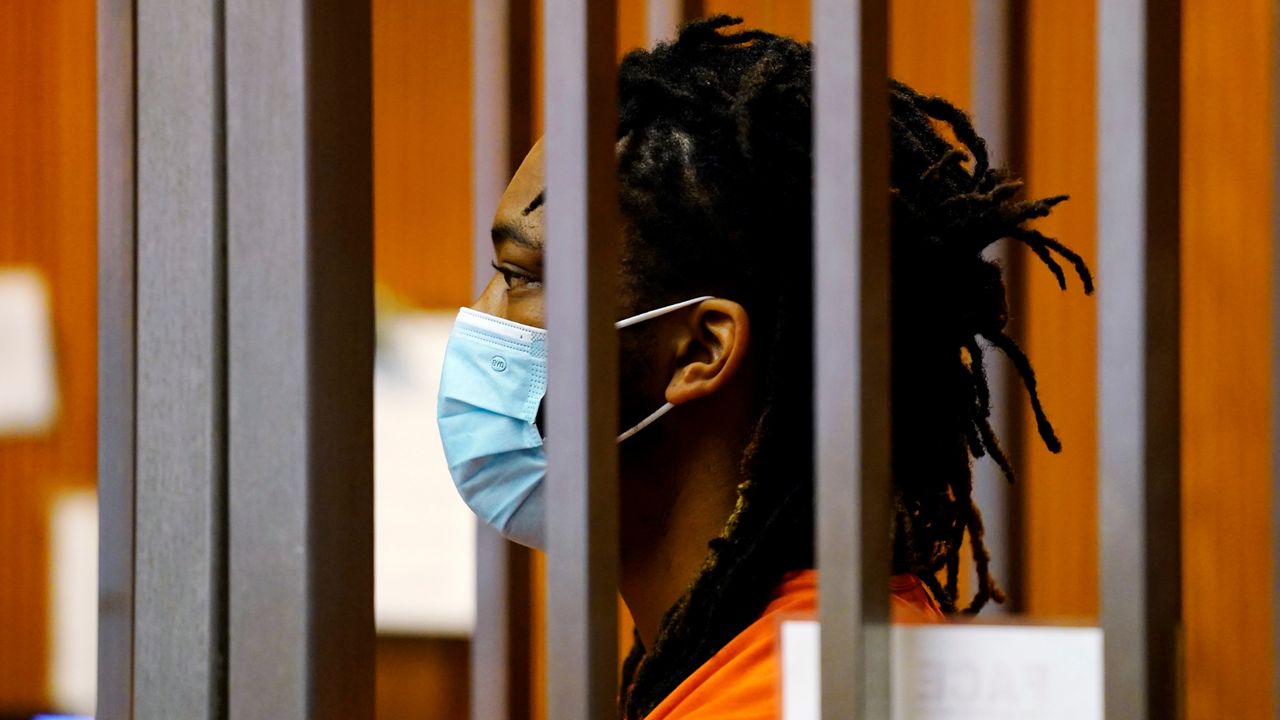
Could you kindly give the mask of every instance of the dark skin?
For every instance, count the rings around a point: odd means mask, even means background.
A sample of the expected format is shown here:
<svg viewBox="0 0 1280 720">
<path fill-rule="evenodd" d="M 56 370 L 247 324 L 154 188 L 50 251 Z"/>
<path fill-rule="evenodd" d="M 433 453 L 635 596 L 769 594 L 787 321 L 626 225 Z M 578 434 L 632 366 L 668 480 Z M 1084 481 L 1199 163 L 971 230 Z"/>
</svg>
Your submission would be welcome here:
<svg viewBox="0 0 1280 720">
<path fill-rule="evenodd" d="M 621 362 L 628 369 L 620 388 L 621 430 L 631 426 L 667 401 L 677 407 L 620 446 L 620 590 L 646 646 L 652 647 L 663 615 L 694 580 L 707 555 L 707 543 L 721 531 L 736 502 L 739 464 L 761 401 L 758 364 L 750 345 L 750 324 L 746 310 L 736 302 L 716 297 L 620 332 Z M 530 326 L 544 327 L 543 251 L 553 241 L 544 234 L 545 205 L 535 201 L 544 191 L 543 146 L 540 140 L 526 157 L 502 197 L 492 225 L 496 272 L 472 308 Z M 613 311 L 617 319 L 652 308 L 630 308 L 624 297 Z"/>
</svg>

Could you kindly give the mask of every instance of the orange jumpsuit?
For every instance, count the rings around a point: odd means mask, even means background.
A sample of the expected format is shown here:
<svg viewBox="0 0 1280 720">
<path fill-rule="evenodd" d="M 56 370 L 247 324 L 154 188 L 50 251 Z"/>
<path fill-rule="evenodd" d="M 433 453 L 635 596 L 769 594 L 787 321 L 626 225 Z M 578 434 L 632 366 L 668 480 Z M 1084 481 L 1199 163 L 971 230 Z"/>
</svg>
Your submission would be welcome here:
<svg viewBox="0 0 1280 720">
<path fill-rule="evenodd" d="M 787 574 L 761 616 L 688 677 L 647 716 L 645 720 L 776 720 L 780 717 L 779 640 L 780 622 L 783 618 L 814 616 L 817 604 L 817 572 L 812 569 Z M 945 617 L 919 579 L 912 575 L 896 575 L 891 580 L 892 620 L 896 623 L 945 623 Z"/>
</svg>

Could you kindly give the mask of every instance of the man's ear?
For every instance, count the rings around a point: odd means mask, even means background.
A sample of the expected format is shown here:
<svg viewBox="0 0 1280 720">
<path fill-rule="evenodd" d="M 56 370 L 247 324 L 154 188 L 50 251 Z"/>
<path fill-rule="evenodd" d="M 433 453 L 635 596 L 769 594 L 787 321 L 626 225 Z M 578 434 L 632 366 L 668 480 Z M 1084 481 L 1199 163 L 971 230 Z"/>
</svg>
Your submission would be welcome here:
<svg viewBox="0 0 1280 720">
<path fill-rule="evenodd" d="M 667 402 L 678 405 L 713 394 L 723 388 L 742 366 L 746 358 L 749 341 L 749 323 L 747 311 L 737 302 L 716 298 L 700 302 L 682 320 L 682 332 L 677 335 L 675 370 L 665 393 Z"/>
</svg>

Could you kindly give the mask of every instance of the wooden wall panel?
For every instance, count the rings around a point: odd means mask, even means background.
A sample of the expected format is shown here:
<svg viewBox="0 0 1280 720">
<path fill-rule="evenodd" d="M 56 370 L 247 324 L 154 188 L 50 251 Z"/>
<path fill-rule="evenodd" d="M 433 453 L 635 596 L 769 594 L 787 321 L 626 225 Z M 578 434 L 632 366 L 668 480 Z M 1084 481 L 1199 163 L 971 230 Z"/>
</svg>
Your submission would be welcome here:
<svg viewBox="0 0 1280 720">
<path fill-rule="evenodd" d="M 376 719 L 381 720 L 435 720 L 445 718 L 463 720 L 468 717 L 469 683 L 468 641 L 463 638 L 449 638 L 406 636 L 380 636 L 377 640 L 376 666 Z"/>
<path fill-rule="evenodd" d="M 811 36 L 811 3 L 807 0 L 703 0 L 703 16 L 710 16 L 722 13 L 743 18 L 745 27 L 762 29 L 778 34 L 790 36 L 803 41 L 808 41 Z"/>
<path fill-rule="evenodd" d="M 647 47 L 647 24 L 646 19 L 647 3 L 643 0 L 617 0 L 617 45 L 619 58 L 632 49 Z"/>
<path fill-rule="evenodd" d="M 470 303 L 470 189 L 471 185 L 470 4 L 439 0 L 373 0 L 375 263 L 377 281 L 403 301 L 421 307 L 455 308 Z"/>
<path fill-rule="evenodd" d="M 1273 3 L 1268 0 L 1185 0 L 1184 5 L 1183 91 L 1182 298 L 1183 539 L 1187 712 L 1188 719 L 1275 717 L 1271 702 L 1271 582 L 1270 411 L 1271 245 L 1272 87 Z"/>
<path fill-rule="evenodd" d="M 96 469 L 96 181 L 95 10 L 93 0 L 65 0 L 61 2 L 0 2 L 0 181 L 0 265 L 20 264 L 37 267 L 50 284 L 62 416 L 49 436 L 29 439 L 0 438 L 0 709 L 41 706 L 47 701 L 48 502 L 58 488 L 94 486 Z"/>
<path fill-rule="evenodd" d="M 970 0 L 958 0 L 942 3 L 931 0 L 893 0 L 890 4 L 890 71 L 893 77 L 926 94 L 943 96 L 964 109 L 970 109 L 972 93 L 972 64 L 970 54 L 973 9 Z"/>
<path fill-rule="evenodd" d="M 1020 446 L 1023 542 L 1022 597 L 1013 600 L 1030 614 L 1044 616 L 1095 616 L 1098 610 L 1096 479 L 1096 305 L 1072 278 L 1067 292 L 1062 292 L 1051 274 L 1034 257 L 1024 257 L 1020 298 L 1015 298 L 1010 309 L 1016 334 L 1036 370 L 1042 399 L 1064 447 L 1060 455 L 1049 454 L 1039 439 L 1025 396 L 1020 400 L 1024 429 Z M 1026 4 L 1025 173 L 1029 195 L 1041 196 L 1065 193 L 1072 197 L 1036 226 L 1076 250 L 1093 266 L 1096 246 L 1095 14 L 1093 2 L 1064 3 L 1052 0 L 1031 0 Z M 1104 285 L 1106 270 L 1096 268 Z"/>
</svg>

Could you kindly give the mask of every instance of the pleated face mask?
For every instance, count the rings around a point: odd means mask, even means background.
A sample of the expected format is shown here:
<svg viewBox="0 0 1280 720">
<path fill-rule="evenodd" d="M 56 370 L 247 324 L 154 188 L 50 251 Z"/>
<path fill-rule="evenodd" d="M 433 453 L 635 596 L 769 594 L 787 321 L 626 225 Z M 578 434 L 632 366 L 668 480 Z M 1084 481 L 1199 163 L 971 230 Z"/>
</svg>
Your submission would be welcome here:
<svg viewBox="0 0 1280 720">
<path fill-rule="evenodd" d="M 438 400 L 438 424 L 450 473 L 463 500 L 481 520 L 512 541 L 538 549 L 546 549 L 545 481 L 547 466 L 544 438 L 534 422 L 546 390 L 546 331 L 463 307 L 459 312 L 446 348 Z M 619 330 L 711 298 L 703 296 L 637 315 L 615 324 Z M 668 402 L 639 423 L 618 436 L 619 443 L 653 422 L 673 407 Z"/>
</svg>

